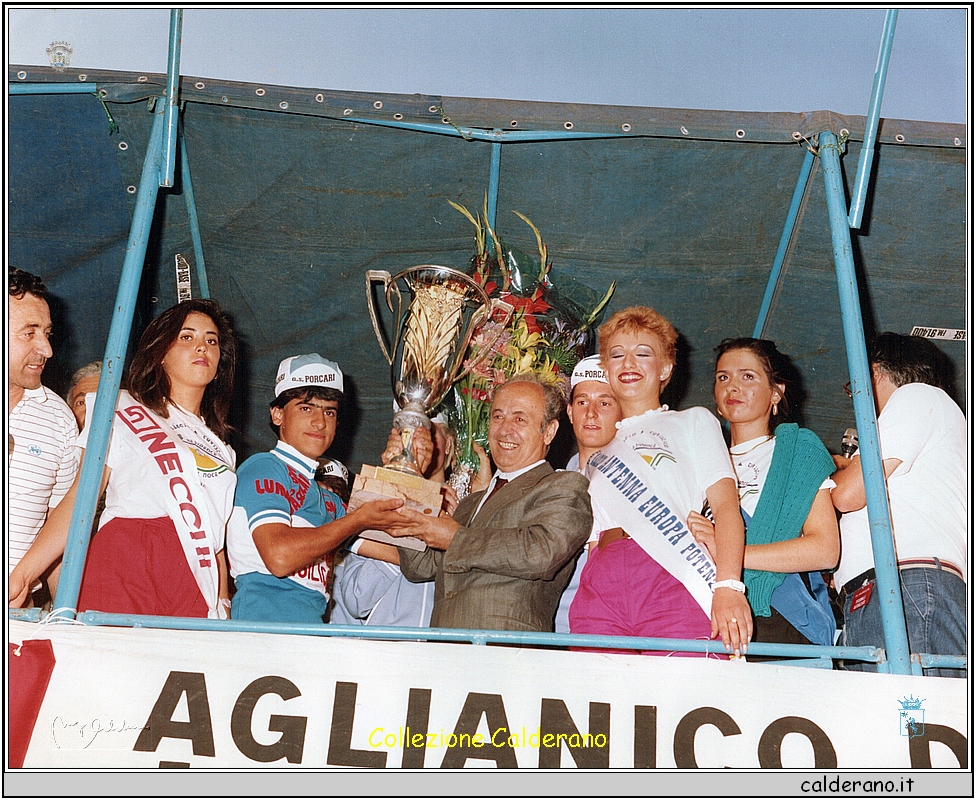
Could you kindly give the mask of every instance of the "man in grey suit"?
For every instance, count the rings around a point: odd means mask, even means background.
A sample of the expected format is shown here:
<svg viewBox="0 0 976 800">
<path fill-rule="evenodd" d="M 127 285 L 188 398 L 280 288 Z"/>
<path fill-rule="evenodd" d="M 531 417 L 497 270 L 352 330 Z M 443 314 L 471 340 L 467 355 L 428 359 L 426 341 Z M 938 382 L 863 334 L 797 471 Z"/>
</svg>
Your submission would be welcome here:
<svg viewBox="0 0 976 800">
<path fill-rule="evenodd" d="M 411 582 L 435 580 L 434 606 L 430 627 L 542 631 L 551 631 L 557 603 L 572 574 L 575 559 L 589 536 L 592 520 L 587 478 L 576 472 L 555 472 L 544 458 L 555 435 L 564 401 L 559 388 L 542 384 L 533 374 L 515 376 L 496 390 L 490 411 L 489 446 L 497 470 L 486 490 L 465 497 L 452 516 L 430 517 L 401 508 L 405 523 L 391 534 L 421 537 L 429 547 L 423 553 L 399 547 L 401 570 Z"/>
</svg>

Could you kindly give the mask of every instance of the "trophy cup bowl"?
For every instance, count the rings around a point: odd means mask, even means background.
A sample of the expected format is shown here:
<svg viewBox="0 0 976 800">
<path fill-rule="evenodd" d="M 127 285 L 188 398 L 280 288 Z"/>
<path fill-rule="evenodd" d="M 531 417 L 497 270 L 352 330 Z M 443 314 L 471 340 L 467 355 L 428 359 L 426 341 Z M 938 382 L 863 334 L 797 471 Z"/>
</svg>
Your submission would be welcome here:
<svg viewBox="0 0 976 800">
<path fill-rule="evenodd" d="M 401 433 L 404 450 L 387 465 L 388 469 L 420 476 L 420 471 L 411 451 L 413 431 L 422 426 L 430 430 L 429 412 L 441 401 L 454 382 L 465 373 L 463 359 L 475 330 L 498 309 L 510 316 L 513 307 L 503 301 L 489 299 L 483 288 L 468 275 L 452 268 L 428 264 L 410 267 L 392 276 L 385 270 L 369 270 L 366 274 L 367 304 L 377 340 L 391 368 L 392 389 L 400 410 L 394 415 L 393 424 Z M 383 282 L 386 304 L 395 317 L 393 347 L 388 348 L 381 330 L 372 290 L 374 283 Z M 404 303 L 405 291 L 412 296 Z"/>
</svg>

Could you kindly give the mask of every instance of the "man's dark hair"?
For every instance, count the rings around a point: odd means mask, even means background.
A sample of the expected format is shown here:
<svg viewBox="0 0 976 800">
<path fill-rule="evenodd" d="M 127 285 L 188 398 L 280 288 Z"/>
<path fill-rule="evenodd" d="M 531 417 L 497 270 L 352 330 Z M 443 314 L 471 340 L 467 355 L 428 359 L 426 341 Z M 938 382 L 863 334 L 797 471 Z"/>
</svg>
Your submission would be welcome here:
<svg viewBox="0 0 976 800">
<path fill-rule="evenodd" d="M 333 387 L 309 386 L 300 386 L 284 391 L 268 404 L 270 408 L 284 408 L 291 400 L 298 400 L 303 403 L 313 399 L 337 402 L 341 408 L 343 393 Z M 280 435 L 280 427 L 271 422 L 270 426 L 276 435 Z"/>
<path fill-rule="evenodd" d="M 41 278 L 18 268 L 12 267 L 9 271 L 9 296 L 17 299 L 21 299 L 27 294 L 31 294 L 40 298 L 44 299 L 47 292 L 46 286 Z"/>
<path fill-rule="evenodd" d="M 351 490 L 347 481 L 341 475 L 322 475 L 320 468 L 316 473 L 315 478 L 316 482 L 323 486 L 338 496 L 344 504 L 348 504 L 351 494 Z"/>
<path fill-rule="evenodd" d="M 947 358 L 937 346 L 927 339 L 915 336 L 908 336 L 890 332 L 883 332 L 875 338 L 869 350 L 869 361 L 885 373 L 896 387 L 912 383 L 923 383 L 948 391 L 950 380 Z"/>
</svg>

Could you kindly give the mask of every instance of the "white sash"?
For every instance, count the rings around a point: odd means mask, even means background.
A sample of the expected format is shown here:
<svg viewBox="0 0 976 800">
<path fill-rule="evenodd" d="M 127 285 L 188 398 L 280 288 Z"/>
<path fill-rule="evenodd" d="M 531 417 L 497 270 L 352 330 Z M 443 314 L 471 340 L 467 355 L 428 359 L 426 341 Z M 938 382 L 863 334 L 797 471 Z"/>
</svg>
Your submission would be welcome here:
<svg viewBox="0 0 976 800">
<path fill-rule="evenodd" d="M 205 505 L 197 500 L 204 492 L 198 476 L 195 458 L 190 448 L 171 432 L 165 420 L 158 417 L 124 390 L 120 392 L 116 415 L 123 424 L 115 427 L 115 436 L 120 434 L 134 450 L 156 464 L 153 490 L 163 497 L 170 517 L 175 527 L 188 565 L 207 604 L 209 618 L 227 618 L 226 610 L 217 604 L 219 579 L 214 547 L 217 537 Z"/>
<path fill-rule="evenodd" d="M 673 499 L 655 493 L 653 471 L 641 456 L 619 438 L 615 438 L 611 443 L 589 458 L 585 472 L 590 481 L 589 491 L 595 508 L 599 507 L 634 539 L 643 550 L 683 584 L 708 616 L 711 612 L 712 593 L 711 586 L 716 576 L 716 569 L 706 549 L 696 543 L 686 523 L 686 514 L 671 511 L 679 506 Z"/>
</svg>

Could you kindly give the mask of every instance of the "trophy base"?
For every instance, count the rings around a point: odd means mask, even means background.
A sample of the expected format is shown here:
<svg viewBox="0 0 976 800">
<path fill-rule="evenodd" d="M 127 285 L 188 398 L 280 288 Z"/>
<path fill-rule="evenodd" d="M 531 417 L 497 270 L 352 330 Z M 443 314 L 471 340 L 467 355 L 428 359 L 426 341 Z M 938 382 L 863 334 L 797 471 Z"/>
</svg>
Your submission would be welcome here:
<svg viewBox="0 0 976 800">
<path fill-rule="evenodd" d="M 399 475 L 414 476 L 419 478 L 423 477 L 415 466 L 411 463 L 405 461 L 398 463 L 395 460 L 382 469 L 398 473 Z"/>
<path fill-rule="evenodd" d="M 403 499 L 405 507 L 427 515 L 435 516 L 439 514 L 442 502 L 440 483 L 422 478 L 421 476 L 386 468 L 363 465 L 361 471 L 355 478 L 348 508 L 351 511 L 366 502 L 383 499 L 398 498 Z M 411 537 L 394 537 L 382 531 L 376 530 L 368 530 L 359 534 L 361 538 L 421 551 L 426 549 L 426 544 L 422 540 Z"/>
</svg>

